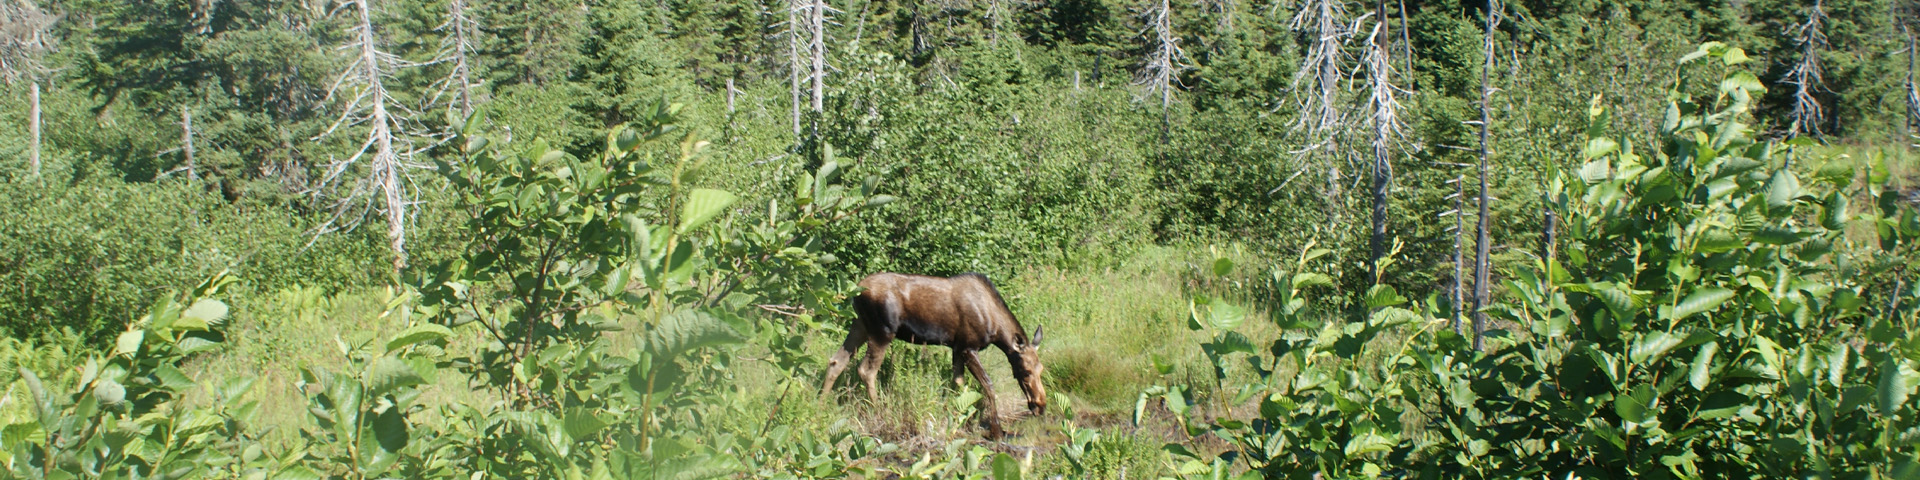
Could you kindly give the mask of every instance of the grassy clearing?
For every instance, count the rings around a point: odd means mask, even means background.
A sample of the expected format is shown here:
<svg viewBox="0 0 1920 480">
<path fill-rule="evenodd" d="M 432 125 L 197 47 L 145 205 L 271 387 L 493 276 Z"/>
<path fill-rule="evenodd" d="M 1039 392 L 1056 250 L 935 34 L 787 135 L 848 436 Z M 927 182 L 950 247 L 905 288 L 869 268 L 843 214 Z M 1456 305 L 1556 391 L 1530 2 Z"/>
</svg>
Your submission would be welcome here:
<svg viewBox="0 0 1920 480">
<path fill-rule="evenodd" d="M 1205 250 L 1155 247 L 1112 265 L 1071 269 L 1032 267 L 1011 278 L 995 279 L 1025 327 L 1047 326 L 1044 354 L 1048 390 L 1070 398 L 1072 406 L 1053 405 L 1045 417 L 1025 417 L 1024 400 L 1001 352 L 982 355 L 1013 437 L 1003 442 L 984 442 L 984 430 L 970 405 L 955 405 L 948 348 L 895 343 L 880 376 L 883 392 L 879 402 L 869 402 L 856 374 L 845 375 L 829 397 L 820 396 L 818 378 L 787 378 L 751 346 L 740 353 L 732 368 L 741 415 L 712 423 L 715 427 L 743 437 L 782 427 L 830 435 L 845 432 L 874 437 L 903 447 L 892 459 L 905 465 L 927 454 L 938 456 L 956 445 L 979 444 L 1029 459 L 1035 472 L 1066 472 L 1066 461 L 1054 452 L 1070 427 L 1099 429 L 1103 436 L 1089 447 L 1089 468 L 1109 476 L 1141 477 L 1164 467 L 1160 444 L 1184 439 L 1169 413 L 1155 405 L 1143 425 L 1132 425 L 1133 406 L 1141 389 L 1157 384 L 1209 385 L 1213 382 L 1199 345 L 1207 335 L 1187 329 L 1187 295 L 1224 288 L 1197 280 L 1208 255 Z M 249 375 L 258 377 L 252 395 L 261 402 L 260 423 L 274 429 L 273 439 L 291 440 L 306 422 L 305 400 L 295 387 L 302 366 L 341 370 L 347 363 L 338 345 L 383 338 L 403 328 L 399 319 L 380 317 L 391 294 L 384 290 L 344 292 L 328 296 L 319 289 L 297 289 L 236 300 L 227 347 L 192 364 L 192 373 L 209 378 Z M 457 401 L 487 404 L 492 393 L 467 386 L 461 376 L 447 372 L 422 397 L 427 406 Z M 1279 334 L 1258 311 L 1239 330 L 1263 344 Z M 824 360 L 842 339 L 820 334 L 804 340 Z M 484 347 L 484 334 L 469 326 L 454 343 L 455 349 Z M 1181 367 L 1165 378 L 1151 368 L 1155 354 Z M 964 388 L 977 388 L 969 378 Z"/>
</svg>

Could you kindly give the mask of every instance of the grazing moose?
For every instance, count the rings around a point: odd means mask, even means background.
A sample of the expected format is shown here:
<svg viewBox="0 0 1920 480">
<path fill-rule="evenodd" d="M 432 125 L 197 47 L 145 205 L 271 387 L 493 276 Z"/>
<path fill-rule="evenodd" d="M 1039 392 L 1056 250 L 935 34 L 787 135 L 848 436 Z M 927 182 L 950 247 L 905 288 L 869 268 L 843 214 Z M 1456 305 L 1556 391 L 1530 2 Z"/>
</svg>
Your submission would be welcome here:
<svg viewBox="0 0 1920 480">
<path fill-rule="evenodd" d="M 872 400 L 878 401 L 876 377 L 889 344 L 896 338 L 920 345 L 944 345 L 952 348 L 953 382 L 959 387 L 964 366 L 980 384 L 984 395 L 982 412 L 989 429 L 988 438 L 1000 438 L 1003 434 L 993 390 L 977 353 L 990 345 L 999 347 L 1008 357 L 1013 374 L 1027 397 L 1029 410 L 1036 415 L 1044 413 L 1046 398 L 1041 379 L 1042 368 L 1037 349 L 1043 333 L 1038 327 L 1030 340 L 991 282 L 982 274 L 968 273 L 946 278 L 878 272 L 859 282 L 864 291 L 852 300 L 857 317 L 841 347 L 830 359 L 821 395 L 829 395 L 836 380 L 863 343 L 868 346 L 865 362 L 858 370 Z"/>
</svg>

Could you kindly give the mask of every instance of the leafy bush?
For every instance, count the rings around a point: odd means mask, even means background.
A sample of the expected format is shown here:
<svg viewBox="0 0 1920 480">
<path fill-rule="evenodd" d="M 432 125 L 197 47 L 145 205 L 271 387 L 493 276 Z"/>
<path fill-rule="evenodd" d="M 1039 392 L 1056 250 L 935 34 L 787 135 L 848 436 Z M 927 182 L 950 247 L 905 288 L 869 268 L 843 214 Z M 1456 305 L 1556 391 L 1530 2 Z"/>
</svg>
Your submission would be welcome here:
<svg viewBox="0 0 1920 480">
<path fill-rule="evenodd" d="M 1365 296 L 1365 318 L 1317 325 L 1301 313 L 1315 307 L 1299 289 L 1324 282 L 1301 265 L 1274 274 L 1293 287 L 1277 299 L 1276 323 L 1296 331 L 1254 356 L 1261 376 L 1259 417 L 1211 421 L 1208 429 L 1235 443 L 1223 462 L 1246 461 L 1255 476 L 1515 478 L 1519 477 L 1664 478 L 1831 476 L 1858 478 L 1905 476 L 1920 472 L 1914 435 L 1920 416 L 1909 396 L 1920 381 L 1920 341 L 1914 335 L 1920 307 L 1867 301 L 1859 270 L 1832 252 L 1847 245 L 1844 232 L 1853 215 L 1854 171 L 1848 163 L 1797 157 L 1799 142 L 1757 142 L 1745 122 L 1753 98 L 1765 88 L 1750 74 L 1736 68 L 1745 58 L 1738 49 L 1711 42 L 1682 62 L 1706 58 L 1728 68 L 1708 101 L 1673 93 L 1658 148 L 1644 157 L 1626 140 L 1605 136 L 1605 110 L 1595 106 L 1582 169 L 1561 174 L 1549 190 L 1566 227 L 1564 258 L 1549 258 L 1513 272 L 1507 302 L 1489 306 L 1484 312 L 1522 327 L 1520 332 L 1494 332 L 1490 352 L 1473 352 L 1433 309 L 1436 301 L 1414 302 L 1380 285 Z M 1220 471 L 1191 453 L 1188 471 Z M 1290 378 L 1270 376 L 1285 363 L 1299 372 Z M 1816 172 L 1804 183 L 1790 161 Z"/>
<path fill-rule="evenodd" d="M 108 179 L 69 185 L 28 180 L 0 182 L 0 265 L 0 330 L 14 338 L 35 338 L 67 329 L 95 340 L 103 339 L 154 298 L 154 291 L 184 288 L 227 268 L 249 276 L 252 285 L 265 291 L 302 283 L 348 287 L 384 277 L 365 260 L 383 255 L 377 242 L 362 236 L 345 235 L 322 237 L 309 248 L 303 219 L 287 210 L 254 204 L 230 204 L 202 184 L 183 182 L 137 184 Z"/>
</svg>

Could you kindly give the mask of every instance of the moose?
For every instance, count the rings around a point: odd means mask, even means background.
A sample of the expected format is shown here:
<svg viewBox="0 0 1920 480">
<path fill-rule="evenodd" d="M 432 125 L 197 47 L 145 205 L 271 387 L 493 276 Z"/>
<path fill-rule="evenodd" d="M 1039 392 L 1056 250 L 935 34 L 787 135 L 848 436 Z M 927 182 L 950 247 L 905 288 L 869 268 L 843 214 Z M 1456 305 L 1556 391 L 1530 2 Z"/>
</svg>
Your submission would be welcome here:
<svg viewBox="0 0 1920 480">
<path fill-rule="evenodd" d="M 1036 415 L 1045 413 L 1046 395 L 1041 380 L 1043 369 L 1037 350 L 1044 331 L 1037 327 L 1030 340 L 993 284 L 983 274 L 967 273 L 947 278 L 892 273 L 876 273 L 858 283 L 865 290 L 851 300 L 856 316 L 840 349 L 830 359 L 821 395 L 830 395 L 835 382 L 862 344 L 867 345 L 866 359 L 857 371 L 867 387 L 870 400 L 878 401 L 876 377 L 890 343 L 896 338 L 918 345 L 945 345 L 952 349 L 952 382 L 960 387 L 963 366 L 978 381 L 984 394 L 982 411 L 989 430 L 988 438 L 999 439 L 1003 434 L 992 386 L 977 353 L 990 345 L 999 347 L 1008 357 L 1013 374 L 1025 394 L 1029 411 Z"/>
</svg>

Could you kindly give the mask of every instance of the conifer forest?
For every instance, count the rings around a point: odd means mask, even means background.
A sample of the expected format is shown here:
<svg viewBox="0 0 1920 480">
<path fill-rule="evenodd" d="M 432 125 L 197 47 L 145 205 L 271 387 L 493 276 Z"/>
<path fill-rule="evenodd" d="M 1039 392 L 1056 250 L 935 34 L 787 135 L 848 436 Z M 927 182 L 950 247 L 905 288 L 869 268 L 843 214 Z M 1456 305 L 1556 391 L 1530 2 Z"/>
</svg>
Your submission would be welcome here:
<svg viewBox="0 0 1920 480">
<path fill-rule="evenodd" d="M 0 0 L 0 479 L 1516 479 L 1920 478 L 1920 6 L 1908 0 Z"/>
</svg>

